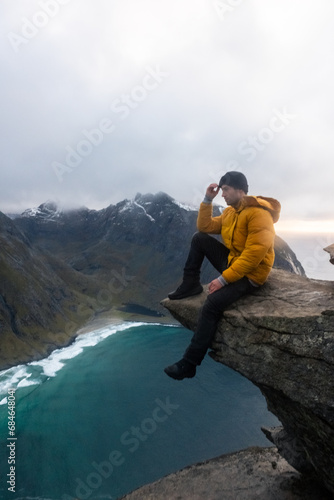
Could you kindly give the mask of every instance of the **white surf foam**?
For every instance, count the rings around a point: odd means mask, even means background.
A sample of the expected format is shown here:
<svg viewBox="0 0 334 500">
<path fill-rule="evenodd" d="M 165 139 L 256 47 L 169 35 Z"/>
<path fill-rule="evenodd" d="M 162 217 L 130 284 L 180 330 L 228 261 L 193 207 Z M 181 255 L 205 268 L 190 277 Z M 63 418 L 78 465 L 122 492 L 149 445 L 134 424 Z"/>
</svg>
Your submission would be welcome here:
<svg viewBox="0 0 334 500">
<path fill-rule="evenodd" d="M 0 405 L 6 404 L 7 400 L 6 396 L 9 389 L 14 389 L 41 384 L 50 377 L 55 377 L 60 370 L 64 367 L 66 361 L 74 358 L 80 354 L 85 347 L 92 347 L 111 335 L 135 327 L 139 327 L 148 323 L 139 322 L 117 324 L 113 324 L 98 330 L 79 335 L 70 346 L 53 351 L 48 357 L 39 361 L 35 361 L 24 365 L 19 365 L 0 372 Z"/>
</svg>

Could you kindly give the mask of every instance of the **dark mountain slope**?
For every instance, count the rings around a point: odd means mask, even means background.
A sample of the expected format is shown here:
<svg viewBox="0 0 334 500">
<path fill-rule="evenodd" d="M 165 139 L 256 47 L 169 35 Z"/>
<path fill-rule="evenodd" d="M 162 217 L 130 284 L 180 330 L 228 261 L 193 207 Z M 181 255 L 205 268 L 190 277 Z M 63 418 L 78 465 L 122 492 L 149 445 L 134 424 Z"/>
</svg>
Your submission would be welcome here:
<svg viewBox="0 0 334 500">
<path fill-rule="evenodd" d="M 180 204 L 165 193 L 138 195 L 133 200 L 126 200 L 99 211 L 83 208 L 69 212 L 59 212 L 54 204 L 46 203 L 34 210 L 26 212 L 14 221 L 34 245 L 38 245 L 43 251 L 47 250 L 62 259 L 74 269 L 87 276 L 93 276 L 108 286 L 115 276 L 124 275 L 129 279 L 123 279 L 124 286 L 118 297 L 124 302 L 129 302 L 160 310 L 159 299 L 176 286 L 179 281 L 191 238 L 196 229 L 197 210 L 190 209 Z M 300 274 L 304 274 L 303 269 L 294 254 L 285 242 L 277 236 L 276 243 L 276 267 Z M 217 274 L 208 264 L 203 267 L 202 279 L 204 283 L 210 280 Z M 215 207 L 215 213 L 219 215 L 219 208 Z"/>
<path fill-rule="evenodd" d="M 52 256 L 47 256 L 31 245 L 28 239 L 18 230 L 13 221 L 0 212 L 0 368 L 33 359 L 43 357 L 56 347 L 68 344 L 73 336 L 73 324 L 79 325 L 83 323 L 88 316 L 93 314 L 93 309 L 89 302 L 89 296 L 94 296 L 98 288 L 96 283 L 91 282 L 60 260 Z M 82 314 L 78 315 L 78 304 L 86 305 L 86 318 Z"/>
<path fill-rule="evenodd" d="M 54 203 L 48 202 L 35 209 L 29 210 L 12 220 L 0 213 L 0 368 L 29 360 L 43 357 L 55 348 L 68 344 L 75 335 L 81 325 L 98 313 L 106 310 L 110 315 L 120 310 L 152 314 L 162 314 L 161 299 L 179 284 L 191 237 L 196 230 L 197 210 L 190 209 L 178 203 L 165 193 L 136 195 L 134 200 L 126 200 L 98 211 L 85 208 L 65 212 L 59 211 Z M 297 274 L 304 274 L 302 267 L 289 247 L 277 236 L 276 245 L 276 266 Z M 207 283 L 218 274 L 207 262 L 203 267 L 202 282 Z M 217 216 L 220 210 L 215 207 Z"/>
</svg>

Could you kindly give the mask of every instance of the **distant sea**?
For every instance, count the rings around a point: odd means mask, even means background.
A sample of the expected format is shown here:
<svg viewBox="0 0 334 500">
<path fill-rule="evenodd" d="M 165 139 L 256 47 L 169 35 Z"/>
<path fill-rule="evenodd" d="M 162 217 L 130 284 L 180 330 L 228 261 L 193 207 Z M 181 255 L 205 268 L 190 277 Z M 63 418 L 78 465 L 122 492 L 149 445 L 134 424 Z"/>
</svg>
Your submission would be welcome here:
<svg viewBox="0 0 334 500">
<path fill-rule="evenodd" d="M 286 242 L 294 252 L 303 266 L 307 276 L 307 277 L 315 279 L 334 281 L 334 266 L 329 261 L 330 255 L 322 249 L 334 243 L 334 227 L 332 233 L 302 233 L 282 232 L 278 233 Z"/>
<path fill-rule="evenodd" d="M 156 323 L 127 322 L 117 325 L 113 324 L 80 336 L 71 346 L 54 351 L 47 359 L 19 366 L 0 372 L 0 498 L 18 500 L 115 500 L 138 487 L 191 464 L 251 446 L 271 446 L 259 427 L 279 425 L 278 419 L 267 410 L 265 400 L 258 388 L 236 372 L 206 357 L 195 378 L 178 382 L 166 377 L 163 368 L 181 357 L 190 339 L 191 332 L 181 327 Z M 310 278 L 334 280 L 334 266 L 329 263 L 329 255 L 321 249 L 334 242 L 334 235 L 297 235 L 280 234 L 296 254 Z"/>
</svg>

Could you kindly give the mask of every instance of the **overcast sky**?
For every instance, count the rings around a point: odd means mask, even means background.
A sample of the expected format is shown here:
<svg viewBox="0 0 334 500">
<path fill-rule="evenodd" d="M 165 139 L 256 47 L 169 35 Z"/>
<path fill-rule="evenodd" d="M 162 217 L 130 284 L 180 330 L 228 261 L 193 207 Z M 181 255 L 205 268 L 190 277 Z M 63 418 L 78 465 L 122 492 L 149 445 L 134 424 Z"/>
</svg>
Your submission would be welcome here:
<svg viewBox="0 0 334 500">
<path fill-rule="evenodd" d="M 1 137 L 2 165 L 0 210 L 4 212 L 20 212 L 50 199 L 64 206 L 86 205 L 90 208 L 102 208 L 140 193 L 165 191 L 179 201 L 198 205 L 208 184 L 215 182 L 228 170 L 240 170 L 248 177 L 250 194 L 272 196 L 282 202 L 282 219 L 334 219 L 333 173 L 334 91 L 333 54 L 334 40 L 334 1 L 327 0 L 118 0 L 2 0 L 0 6 L 1 48 Z"/>
</svg>

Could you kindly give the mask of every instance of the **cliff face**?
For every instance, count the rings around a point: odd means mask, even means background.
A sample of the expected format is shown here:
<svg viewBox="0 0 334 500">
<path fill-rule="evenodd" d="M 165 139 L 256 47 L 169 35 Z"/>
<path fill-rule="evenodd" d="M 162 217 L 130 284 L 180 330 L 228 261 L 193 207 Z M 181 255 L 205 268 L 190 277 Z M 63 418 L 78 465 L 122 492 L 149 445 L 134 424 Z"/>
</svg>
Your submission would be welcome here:
<svg viewBox="0 0 334 500">
<path fill-rule="evenodd" d="M 122 500 L 218 500 L 332 500 L 332 495 L 317 483 L 309 479 L 304 478 L 280 456 L 276 448 L 257 448 L 253 447 L 235 453 L 223 455 L 204 462 L 192 465 L 174 473 L 168 475 L 152 483 L 143 486 L 124 496 Z"/>
<path fill-rule="evenodd" d="M 330 260 L 331 264 L 334 264 L 334 244 L 332 244 L 323 249 L 330 254 Z"/>
<path fill-rule="evenodd" d="M 334 493 L 334 392 L 333 388 L 334 372 L 334 283 L 309 279 L 279 270 L 272 270 L 268 282 L 251 296 L 241 299 L 225 312 L 219 324 L 210 355 L 216 360 L 238 371 L 258 386 L 266 398 L 269 410 L 277 416 L 282 424 L 281 428 L 263 430 L 276 445 L 280 453 L 295 469 L 322 482 L 328 490 Z M 206 297 L 205 290 L 200 296 L 176 301 L 165 299 L 162 303 L 181 324 L 191 330 L 195 329 L 200 308 Z"/>
</svg>

